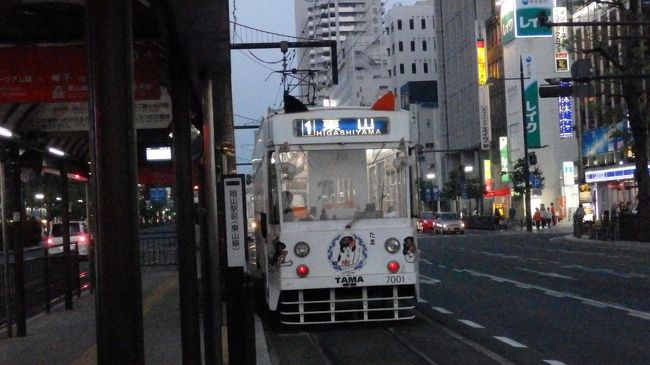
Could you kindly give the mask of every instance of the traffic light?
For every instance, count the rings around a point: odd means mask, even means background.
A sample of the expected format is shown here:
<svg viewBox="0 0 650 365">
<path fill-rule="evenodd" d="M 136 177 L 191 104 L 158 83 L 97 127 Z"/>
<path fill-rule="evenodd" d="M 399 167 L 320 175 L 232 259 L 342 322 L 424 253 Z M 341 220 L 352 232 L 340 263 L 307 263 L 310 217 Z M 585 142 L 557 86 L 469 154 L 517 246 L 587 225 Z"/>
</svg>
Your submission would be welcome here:
<svg viewBox="0 0 650 365">
<path fill-rule="evenodd" d="M 536 165 L 537 163 L 537 157 L 535 153 L 536 152 L 529 152 L 528 156 L 529 158 L 529 165 L 532 166 Z"/>
<path fill-rule="evenodd" d="M 573 92 L 573 87 L 570 85 L 565 86 L 563 85 L 556 85 L 550 84 L 548 85 L 540 85 L 538 90 L 540 99 L 541 98 L 564 97 L 568 97 L 572 96 Z"/>
</svg>

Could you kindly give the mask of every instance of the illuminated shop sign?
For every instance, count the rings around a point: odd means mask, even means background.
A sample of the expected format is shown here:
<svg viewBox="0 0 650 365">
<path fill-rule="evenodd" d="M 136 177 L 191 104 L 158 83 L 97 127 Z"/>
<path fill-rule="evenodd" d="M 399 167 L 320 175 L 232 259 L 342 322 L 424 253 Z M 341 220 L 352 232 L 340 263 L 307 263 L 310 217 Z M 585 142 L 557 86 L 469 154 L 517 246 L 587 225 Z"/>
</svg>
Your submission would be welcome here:
<svg viewBox="0 0 650 365">
<path fill-rule="evenodd" d="M 478 74 L 478 81 L 479 85 L 486 85 L 488 80 L 487 63 L 487 54 L 485 46 L 485 42 L 482 38 L 476 41 L 477 54 Z"/>
<path fill-rule="evenodd" d="M 573 137 L 573 100 L 570 96 L 568 97 L 559 97 L 558 101 L 559 123 L 559 130 L 561 139 L 567 139 Z M 569 86 L 570 82 L 561 81 L 561 86 Z"/>
<path fill-rule="evenodd" d="M 389 119 L 384 117 L 378 118 L 350 118 L 328 119 L 297 119 L 293 121 L 294 131 L 295 136 L 300 137 L 322 137 L 353 136 L 384 135 L 389 133 Z"/>
<path fill-rule="evenodd" d="M 634 179 L 635 166 L 625 166 L 621 167 L 594 171 L 585 171 L 585 180 L 587 183 L 600 182 L 619 180 Z"/>
</svg>

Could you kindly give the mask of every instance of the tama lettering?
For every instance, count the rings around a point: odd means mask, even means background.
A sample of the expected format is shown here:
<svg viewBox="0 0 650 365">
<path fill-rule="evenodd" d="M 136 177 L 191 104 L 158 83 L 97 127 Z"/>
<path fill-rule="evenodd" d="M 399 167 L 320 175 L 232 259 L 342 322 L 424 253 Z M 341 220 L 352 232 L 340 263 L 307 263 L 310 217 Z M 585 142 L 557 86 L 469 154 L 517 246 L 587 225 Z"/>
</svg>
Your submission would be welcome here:
<svg viewBox="0 0 650 365">
<path fill-rule="evenodd" d="M 349 286 L 353 286 L 360 283 L 364 283 L 364 280 L 362 276 L 358 276 L 356 277 L 339 277 L 335 278 L 337 284 L 341 284 Z"/>
</svg>

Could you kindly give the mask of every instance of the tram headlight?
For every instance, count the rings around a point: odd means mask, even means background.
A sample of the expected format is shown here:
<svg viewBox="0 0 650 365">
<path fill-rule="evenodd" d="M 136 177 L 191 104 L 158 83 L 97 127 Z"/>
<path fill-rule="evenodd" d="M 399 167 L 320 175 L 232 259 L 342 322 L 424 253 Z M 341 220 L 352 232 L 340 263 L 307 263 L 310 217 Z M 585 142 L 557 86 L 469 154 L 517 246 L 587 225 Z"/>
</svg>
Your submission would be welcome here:
<svg viewBox="0 0 650 365">
<path fill-rule="evenodd" d="M 310 247 L 306 242 L 300 241 L 294 246 L 294 252 L 296 256 L 301 257 L 306 257 L 310 252 Z"/>
<path fill-rule="evenodd" d="M 393 254 L 398 252 L 400 247 L 400 241 L 395 238 L 390 238 L 385 241 L 385 248 L 389 253 Z"/>
</svg>

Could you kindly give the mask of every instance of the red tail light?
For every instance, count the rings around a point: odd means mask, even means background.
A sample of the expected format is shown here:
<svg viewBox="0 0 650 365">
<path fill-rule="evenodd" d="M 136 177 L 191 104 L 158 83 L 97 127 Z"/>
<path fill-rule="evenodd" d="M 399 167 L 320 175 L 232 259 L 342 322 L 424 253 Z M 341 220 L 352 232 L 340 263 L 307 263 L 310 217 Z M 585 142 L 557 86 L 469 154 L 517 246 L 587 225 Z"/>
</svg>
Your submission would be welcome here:
<svg viewBox="0 0 650 365">
<path fill-rule="evenodd" d="M 48 237 L 47 242 L 48 246 L 49 246 L 53 245 L 53 241 L 52 237 Z"/>
<path fill-rule="evenodd" d="M 399 263 L 396 261 L 390 261 L 387 266 L 387 268 L 391 273 L 395 273 L 399 271 L 400 267 Z"/>
<path fill-rule="evenodd" d="M 80 236 L 78 241 L 81 243 L 85 242 L 86 240 L 86 239 L 85 235 L 82 235 Z"/>
<path fill-rule="evenodd" d="M 299 277 L 303 278 L 307 276 L 309 272 L 309 269 L 307 265 L 301 264 L 302 265 L 298 265 L 296 269 L 296 272 Z"/>
</svg>

